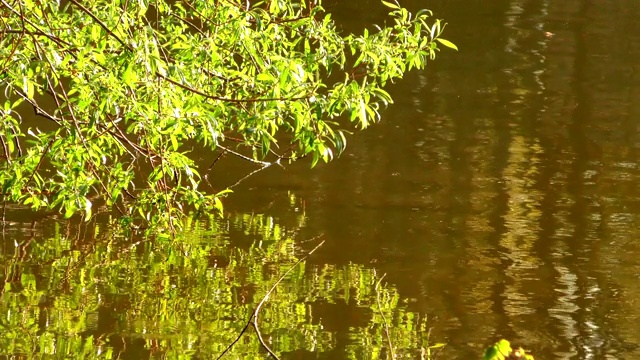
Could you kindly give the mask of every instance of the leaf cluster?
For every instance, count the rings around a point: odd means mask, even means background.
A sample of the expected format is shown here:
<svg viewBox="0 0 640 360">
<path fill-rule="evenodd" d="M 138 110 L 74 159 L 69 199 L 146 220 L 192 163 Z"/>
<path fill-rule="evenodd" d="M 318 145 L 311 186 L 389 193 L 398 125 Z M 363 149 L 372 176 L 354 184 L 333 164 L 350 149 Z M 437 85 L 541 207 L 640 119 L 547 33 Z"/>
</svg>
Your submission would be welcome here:
<svg viewBox="0 0 640 360">
<path fill-rule="evenodd" d="M 430 12 L 425 10 L 413 15 L 395 3 L 383 2 L 390 10 L 389 25 L 358 35 L 342 36 L 319 0 L 272 0 L 252 3 L 235 1 L 101 0 L 92 1 L 0 0 L 5 14 L 0 24 L 0 82 L 5 97 L 0 99 L 0 183 L 4 200 L 38 209 L 58 209 L 66 218 L 80 212 L 89 220 L 97 202 L 118 210 L 127 225 L 141 221 L 172 229 L 188 207 L 198 212 L 222 211 L 221 199 L 229 190 L 205 188 L 211 177 L 225 177 L 212 166 L 222 154 L 263 167 L 310 156 L 314 166 L 319 160 L 328 161 L 346 147 L 346 133 L 355 128 L 363 129 L 380 119 L 380 109 L 393 101 L 384 88 L 386 83 L 402 77 L 408 70 L 425 67 L 427 60 L 435 57 L 439 45 L 456 47 L 440 37 L 443 27 L 439 19 L 429 23 Z M 196 159 L 211 159 L 204 165 Z"/>
</svg>

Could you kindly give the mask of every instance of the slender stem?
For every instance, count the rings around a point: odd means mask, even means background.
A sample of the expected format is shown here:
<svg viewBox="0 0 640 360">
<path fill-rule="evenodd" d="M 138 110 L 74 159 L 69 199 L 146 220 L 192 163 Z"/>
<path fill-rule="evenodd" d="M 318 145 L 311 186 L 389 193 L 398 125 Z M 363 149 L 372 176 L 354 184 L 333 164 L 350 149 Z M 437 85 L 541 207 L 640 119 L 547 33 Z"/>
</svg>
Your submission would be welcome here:
<svg viewBox="0 0 640 360">
<path fill-rule="evenodd" d="M 311 95 L 307 95 L 299 97 L 285 98 L 261 98 L 239 99 L 226 98 L 208 94 L 202 91 L 183 84 L 161 74 L 157 74 L 161 77 L 171 83 L 185 90 L 189 91 L 206 98 L 228 102 L 237 103 L 267 102 L 272 101 L 295 101 L 300 100 L 307 99 L 311 97 Z"/>
<path fill-rule="evenodd" d="M 3 148 L 4 154 L 7 160 L 7 163 L 10 164 L 12 163 L 11 156 L 7 145 L 2 134 L 0 134 L 0 142 Z"/>
<path fill-rule="evenodd" d="M 224 147 L 223 146 L 218 144 L 217 146 L 223 150 L 239 157 L 245 160 L 255 163 L 265 166 L 269 166 L 273 164 L 270 162 L 266 162 L 258 160 L 253 159 L 249 157 Z"/>
<path fill-rule="evenodd" d="M 114 33 L 98 18 L 91 11 L 75 0 L 68 0 L 73 4 L 80 9 L 89 16 L 101 27 L 112 37 L 117 40 L 120 44 L 131 52 L 134 50 Z"/>
<path fill-rule="evenodd" d="M 326 240 L 323 240 L 313 249 L 291 266 L 283 273 L 266 293 L 258 304 L 256 308 L 249 318 L 242 331 L 238 335 L 236 339 L 229 345 L 225 349 L 216 359 L 219 359 L 232 348 L 246 331 L 249 325 L 253 325 L 254 329 L 255 329 L 261 344 L 270 355 L 276 359 L 279 359 L 277 355 L 267 346 L 263 339 L 259 329 L 258 320 L 259 311 L 266 302 L 275 289 L 294 268 L 309 257 L 313 253 L 324 244 Z M 322 234 L 316 237 L 317 238 L 322 236 Z"/>
<path fill-rule="evenodd" d="M 391 355 L 391 359 L 394 360 L 396 359 L 396 357 L 393 346 L 390 336 L 390 333 L 387 320 L 382 310 L 380 300 L 379 285 L 386 275 L 386 272 L 378 281 L 375 286 L 376 296 L 377 303 L 379 312 L 383 319 L 385 332 L 388 343 L 389 350 Z"/>
</svg>

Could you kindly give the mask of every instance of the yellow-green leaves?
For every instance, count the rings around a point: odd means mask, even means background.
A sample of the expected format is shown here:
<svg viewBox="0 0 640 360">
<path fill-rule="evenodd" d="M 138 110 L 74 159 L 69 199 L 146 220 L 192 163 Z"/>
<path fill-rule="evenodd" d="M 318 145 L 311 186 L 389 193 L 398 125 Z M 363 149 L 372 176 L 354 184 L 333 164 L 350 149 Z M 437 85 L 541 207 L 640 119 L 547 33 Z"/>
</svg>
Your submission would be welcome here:
<svg viewBox="0 0 640 360">
<path fill-rule="evenodd" d="M 22 2 L 21 16 L 9 11 L 3 26 L 18 29 L 25 27 L 32 35 L 27 43 L 19 33 L 8 33 L 0 39 L 0 47 L 10 49 L 23 42 L 10 59 L 0 59 L 5 66 L 6 98 L 35 104 L 44 130 L 33 129 L 27 143 L 21 117 L 5 105 L 0 132 L 11 162 L 0 168 L 0 183 L 12 201 L 58 211 L 68 218 L 77 213 L 92 216 L 91 198 L 106 203 L 131 223 L 141 219 L 168 228 L 175 228 L 174 221 L 190 210 L 221 212 L 221 190 L 235 182 L 214 169 L 218 160 L 250 162 L 259 167 L 309 157 L 312 164 L 329 161 L 345 149 L 348 131 L 365 128 L 380 120 L 380 111 L 393 102 L 384 88 L 389 82 L 398 81 L 412 68 L 423 69 L 441 47 L 456 48 L 452 43 L 439 37 L 445 27 L 426 10 L 412 14 L 395 0 L 382 0 L 389 13 L 388 27 L 369 27 L 360 35 L 341 36 L 331 16 L 319 5 L 300 0 L 274 0 L 266 4 L 231 1 L 132 1 L 126 6 L 110 0 L 97 0 L 88 2 L 70 1 L 68 11 L 59 11 L 57 6 L 31 1 Z M 217 175 L 215 192 L 209 179 Z M 345 80 L 334 84 L 335 76 Z"/>
</svg>

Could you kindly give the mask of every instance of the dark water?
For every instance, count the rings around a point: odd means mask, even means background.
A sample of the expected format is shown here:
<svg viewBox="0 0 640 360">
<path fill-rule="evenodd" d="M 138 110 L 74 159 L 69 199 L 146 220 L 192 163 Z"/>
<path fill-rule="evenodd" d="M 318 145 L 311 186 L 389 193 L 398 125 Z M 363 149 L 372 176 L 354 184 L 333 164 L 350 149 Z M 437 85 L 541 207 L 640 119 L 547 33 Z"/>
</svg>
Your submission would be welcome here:
<svg viewBox="0 0 640 360">
<path fill-rule="evenodd" d="M 22 226 L 25 213 L 13 212 L 14 223 L 5 231 L 2 254 L 5 289 L 0 297 L 1 355 L 43 354 L 89 358 L 213 358 L 232 340 L 263 295 L 284 271 L 322 238 L 327 242 L 289 276 L 264 309 L 262 330 L 277 352 L 290 359 L 339 358 L 374 359 L 388 355 L 383 323 L 389 321 L 392 341 L 404 358 L 421 358 L 420 349 L 434 343 L 448 343 L 438 358 L 477 358 L 485 346 L 503 337 L 523 345 L 539 359 L 640 359 L 640 26 L 640 2 L 633 0 L 491 1 L 441 0 L 406 4 L 412 8 L 427 7 L 449 23 L 444 36 L 458 45 L 460 52 L 445 51 L 423 72 L 415 72 L 389 89 L 397 102 L 384 113 L 383 122 L 351 138 L 347 152 L 334 162 L 309 170 L 307 162 L 269 169 L 242 182 L 227 202 L 228 217 L 191 225 L 191 233 L 175 243 L 150 243 L 111 233 L 102 225 L 63 225 L 53 219 Z M 364 25 L 383 22 L 384 8 L 371 1 L 353 1 L 327 4 L 345 31 L 359 31 Z M 254 335 L 246 335 L 229 358 L 266 357 Z M 384 289 L 376 292 L 374 286 L 385 272 Z"/>
</svg>

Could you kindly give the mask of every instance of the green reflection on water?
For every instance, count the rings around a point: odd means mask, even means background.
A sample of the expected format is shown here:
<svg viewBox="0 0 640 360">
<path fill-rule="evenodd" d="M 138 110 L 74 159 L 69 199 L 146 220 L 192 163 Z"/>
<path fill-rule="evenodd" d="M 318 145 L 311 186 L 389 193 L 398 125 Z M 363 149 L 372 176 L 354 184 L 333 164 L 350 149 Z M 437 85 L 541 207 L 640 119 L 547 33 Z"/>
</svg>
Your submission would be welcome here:
<svg viewBox="0 0 640 360">
<path fill-rule="evenodd" d="M 0 356 L 37 357 L 47 355 L 88 359 L 195 358 L 214 358 L 230 344 L 241 331 L 258 302 L 281 275 L 305 253 L 301 247 L 311 248 L 312 242 L 296 243 L 297 228 L 281 226 L 277 219 L 263 215 L 240 214 L 221 219 L 189 223 L 186 231 L 167 241 L 126 237 L 100 224 L 91 226 L 50 222 L 44 235 L 35 233 L 30 237 L 11 231 L 5 237 L 0 255 L 4 282 L 0 296 Z M 280 284 L 262 308 L 259 319 L 260 329 L 266 341 L 277 354 L 299 358 L 338 357 L 361 359 L 378 358 L 388 352 L 384 321 L 388 322 L 391 341 L 398 355 L 420 354 L 429 345 L 426 319 L 406 309 L 396 289 L 390 286 L 374 287 L 380 277 L 374 269 L 354 264 L 342 266 L 314 265 L 302 262 Z M 263 358 L 267 355 L 254 332 L 248 331 L 224 358 Z M 351 318 L 346 328 L 343 316 Z"/>
</svg>

